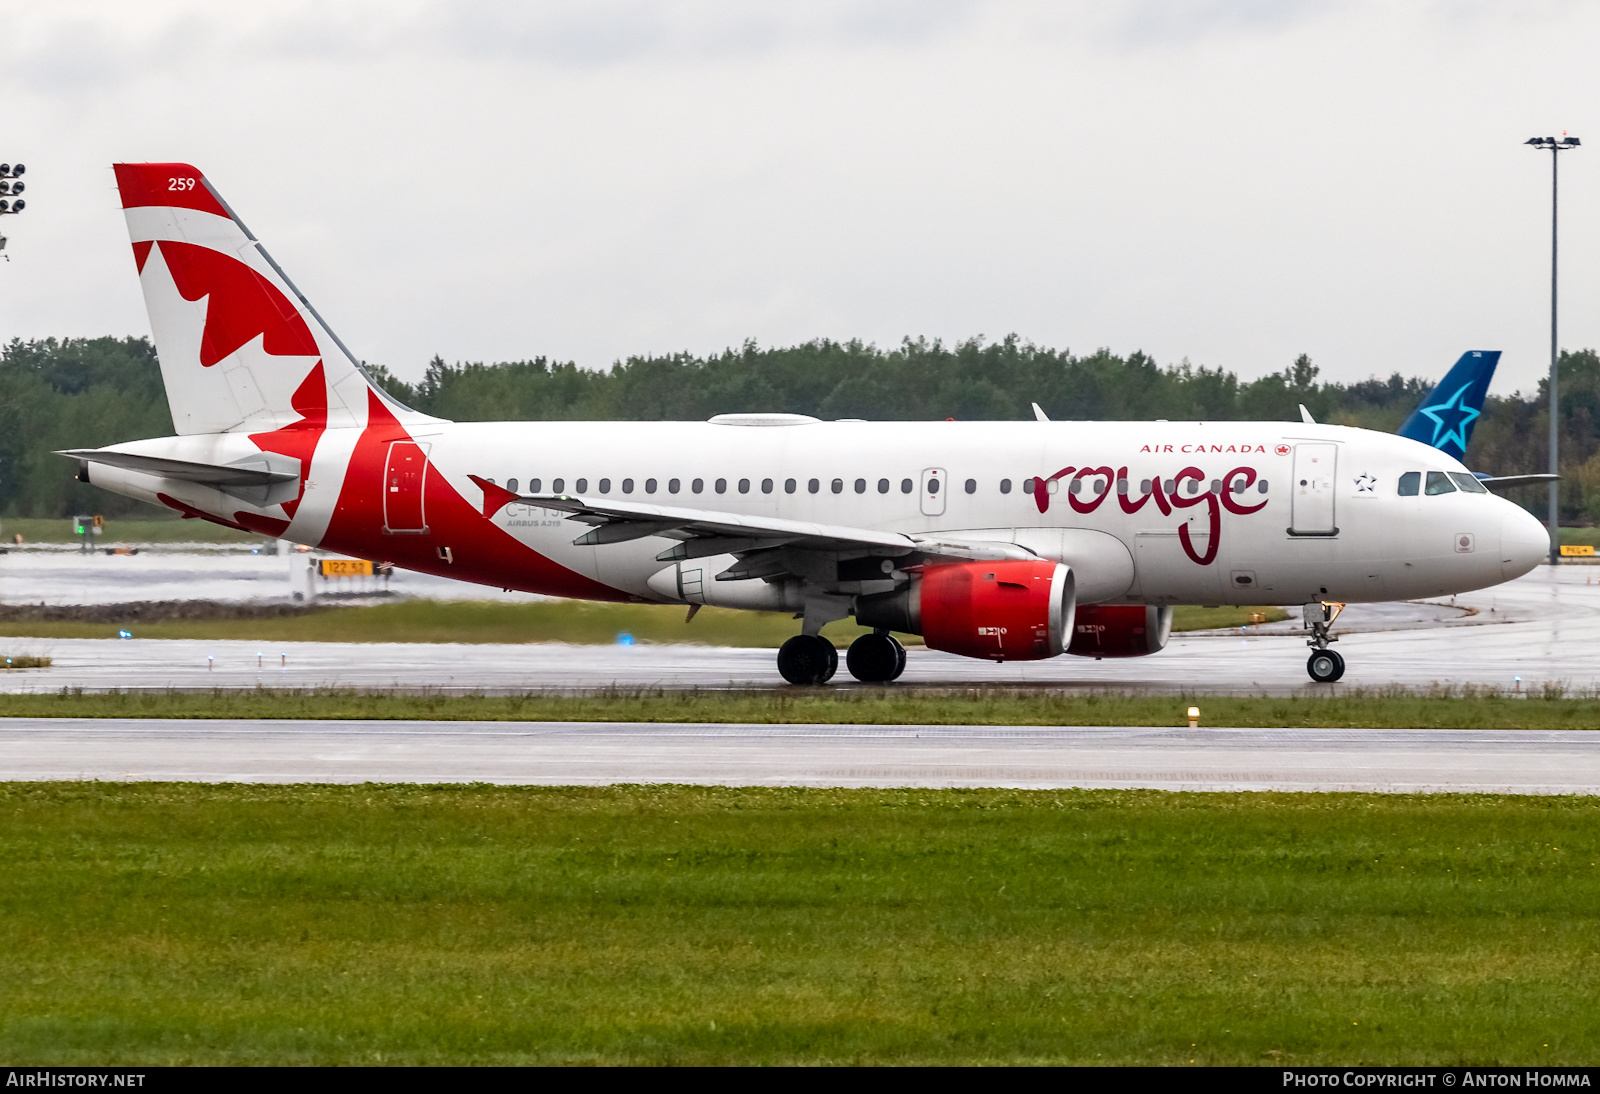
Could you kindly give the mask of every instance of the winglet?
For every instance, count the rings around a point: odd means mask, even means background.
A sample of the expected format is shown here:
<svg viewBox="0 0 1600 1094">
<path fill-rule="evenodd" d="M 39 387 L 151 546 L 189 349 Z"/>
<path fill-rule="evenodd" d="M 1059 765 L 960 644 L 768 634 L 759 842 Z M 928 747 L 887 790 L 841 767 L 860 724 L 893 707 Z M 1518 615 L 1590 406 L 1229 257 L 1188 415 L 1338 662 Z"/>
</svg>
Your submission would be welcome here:
<svg viewBox="0 0 1600 1094">
<path fill-rule="evenodd" d="M 1299 411 L 1301 419 L 1304 424 L 1314 425 L 1317 424 L 1311 414 L 1302 402 L 1299 406 Z"/>
<path fill-rule="evenodd" d="M 485 518 L 491 518 L 508 503 L 516 501 L 519 495 L 478 476 L 469 474 L 468 478 L 483 491 L 482 511 Z"/>
<path fill-rule="evenodd" d="M 1046 414 L 1042 409 L 1037 402 L 1033 402 L 1031 406 L 1037 421 L 1042 422 L 1049 422 L 1050 420 Z"/>
</svg>

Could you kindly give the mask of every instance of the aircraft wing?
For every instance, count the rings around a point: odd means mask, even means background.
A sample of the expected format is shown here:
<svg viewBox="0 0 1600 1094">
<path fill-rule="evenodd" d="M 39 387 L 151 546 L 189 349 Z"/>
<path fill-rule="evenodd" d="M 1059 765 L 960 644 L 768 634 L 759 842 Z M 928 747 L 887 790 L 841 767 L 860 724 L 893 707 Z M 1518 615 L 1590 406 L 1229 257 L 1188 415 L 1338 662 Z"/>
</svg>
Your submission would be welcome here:
<svg viewBox="0 0 1600 1094">
<path fill-rule="evenodd" d="M 507 503 L 525 504 L 569 514 L 574 519 L 595 527 L 573 541 L 576 546 L 619 543 L 656 535 L 681 540 L 680 544 L 656 556 L 664 562 L 729 553 L 740 555 L 782 547 L 797 551 L 872 554 L 895 558 L 912 554 L 978 560 L 1033 559 L 1035 554 L 1013 543 L 942 536 L 921 536 L 863 528 L 746 515 L 736 513 L 564 495 L 519 495 L 475 475 L 468 477 L 484 491 L 484 515 L 491 516 Z"/>
<path fill-rule="evenodd" d="M 1479 482 L 1486 487 L 1493 489 L 1498 489 L 1553 482 L 1560 479 L 1559 475 L 1544 473 L 1539 474 L 1532 474 L 1501 476 L 1479 476 Z"/>
</svg>

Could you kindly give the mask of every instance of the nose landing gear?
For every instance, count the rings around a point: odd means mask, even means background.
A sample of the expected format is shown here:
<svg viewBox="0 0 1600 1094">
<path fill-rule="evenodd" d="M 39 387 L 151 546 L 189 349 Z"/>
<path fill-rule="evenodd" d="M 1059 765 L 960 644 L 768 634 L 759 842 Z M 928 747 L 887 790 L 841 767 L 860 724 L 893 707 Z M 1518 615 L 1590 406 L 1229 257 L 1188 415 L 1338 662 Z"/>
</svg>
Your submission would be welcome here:
<svg viewBox="0 0 1600 1094">
<path fill-rule="evenodd" d="M 801 686 L 821 685 L 831 679 L 837 670 L 839 657 L 836 648 L 827 640 L 817 635 L 800 634 L 790 638 L 780 647 L 777 657 L 777 666 L 784 679 L 790 683 Z"/>
<path fill-rule="evenodd" d="M 1340 654 L 1328 647 L 1339 639 L 1330 635 L 1331 626 L 1343 609 L 1344 603 L 1311 602 L 1303 605 L 1303 618 L 1311 635 L 1306 644 L 1313 649 L 1307 663 L 1308 674 L 1313 681 L 1320 683 L 1333 683 L 1341 678 L 1345 670 L 1345 662 Z"/>
<path fill-rule="evenodd" d="M 889 682 L 899 677 L 907 664 L 905 648 L 891 635 L 884 633 L 873 633 L 860 636 L 851 645 L 847 653 L 846 662 L 850 674 L 860 681 L 870 683 Z"/>
</svg>

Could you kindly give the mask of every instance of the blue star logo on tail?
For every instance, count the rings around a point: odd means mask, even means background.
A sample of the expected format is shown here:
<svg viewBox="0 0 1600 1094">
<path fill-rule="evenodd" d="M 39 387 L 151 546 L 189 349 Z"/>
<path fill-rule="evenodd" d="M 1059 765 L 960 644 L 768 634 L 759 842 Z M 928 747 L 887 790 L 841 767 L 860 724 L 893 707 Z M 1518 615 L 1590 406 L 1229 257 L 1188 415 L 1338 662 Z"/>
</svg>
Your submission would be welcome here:
<svg viewBox="0 0 1600 1094">
<path fill-rule="evenodd" d="M 1469 406 L 1462 405 L 1462 400 L 1474 382 L 1470 381 L 1458 389 L 1453 396 L 1444 403 L 1420 408 L 1421 413 L 1436 424 L 1431 444 L 1435 447 L 1448 452 L 1447 446 L 1453 446 L 1463 455 L 1467 442 L 1467 431 L 1472 422 L 1480 416 L 1480 411 Z"/>
</svg>

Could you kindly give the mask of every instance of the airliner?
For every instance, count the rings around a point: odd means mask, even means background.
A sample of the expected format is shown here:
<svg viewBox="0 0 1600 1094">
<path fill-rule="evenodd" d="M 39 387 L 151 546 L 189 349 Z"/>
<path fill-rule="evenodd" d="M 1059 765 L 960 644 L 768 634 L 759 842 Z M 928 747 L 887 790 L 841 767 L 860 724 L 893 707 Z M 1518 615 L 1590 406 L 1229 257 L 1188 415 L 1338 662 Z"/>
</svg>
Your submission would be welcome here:
<svg viewBox="0 0 1600 1094">
<path fill-rule="evenodd" d="M 1168 643 L 1174 605 L 1303 604 L 1312 681 L 1333 683 L 1345 672 L 1331 632 L 1336 604 L 1457 594 L 1522 576 L 1546 558 L 1549 536 L 1532 514 L 1492 493 L 1455 456 L 1413 438 L 1311 421 L 1045 421 L 908 422 L 828 421 L 780 411 L 724 414 L 703 422 L 451 422 L 411 410 L 382 390 L 201 172 L 183 163 L 114 166 L 177 436 L 69 451 L 83 481 L 215 524 L 488 586 L 568 598 L 730 608 L 794 614 L 798 631 L 777 651 L 777 672 L 793 685 L 819 685 L 834 676 L 840 656 L 821 628 L 849 616 L 868 629 L 845 653 L 848 673 L 865 683 L 896 680 L 907 660 L 896 633 L 917 635 L 932 649 L 1004 663 L 1071 655 L 1099 658 L 1156 654 Z"/>
</svg>

